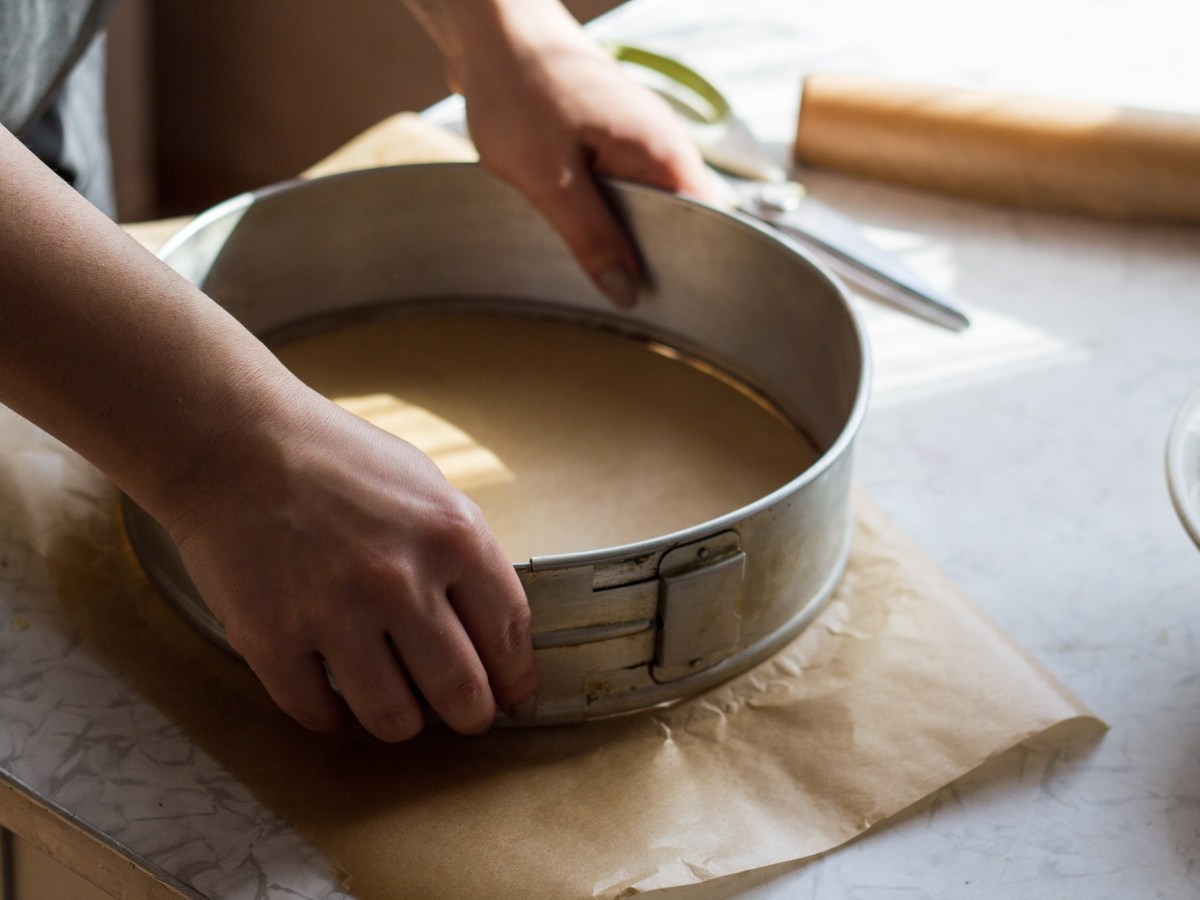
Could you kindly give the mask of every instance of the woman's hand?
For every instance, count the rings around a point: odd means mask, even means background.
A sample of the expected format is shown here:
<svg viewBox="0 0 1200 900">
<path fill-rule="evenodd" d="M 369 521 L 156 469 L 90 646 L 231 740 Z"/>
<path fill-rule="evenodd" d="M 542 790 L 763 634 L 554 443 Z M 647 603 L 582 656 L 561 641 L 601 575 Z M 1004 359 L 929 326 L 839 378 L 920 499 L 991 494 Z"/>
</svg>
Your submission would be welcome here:
<svg viewBox="0 0 1200 900">
<path fill-rule="evenodd" d="M 557 0 L 409 0 L 446 54 L 449 81 L 466 99 L 469 130 L 485 167 L 519 189 L 560 232 L 583 269 L 618 306 L 634 304 L 639 267 L 636 252 L 599 190 L 593 175 L 613 176 L 719 203 L 720 196 L 681 121 L 661 98 L 627 78 L 617 62 L 590 40 Z"/>
<path fill-rule="evenodd" d="M 297 386 L 288 399 L 273 406 L 271 419 L 247 423 L 225 457 L 207 463 L 181 494 L 195 499 L 169 528 L 199 592 L 278 705 L 303 725 L 320 731 L 339 727 L 349 711 L 374 735 L 389 742 L 408 739 L 422 729 L 422 714 L 413 686 L 448 725 L 463 733 L 479 733 L 491 726 L 497 705 L 519 718 L 532 714 L 537 683 L 527 602 L 514 570 L 471 501 L 449 485 L 432 462 L 417 449 Z M 326 665 L 345 702 L 330 688 Z"/>
<path fill-rule="evenodd" d="M 416 734 L 423 722 L 414 687 L 454 729 L 472 734 L 490 726 L 497 704 L 520 720 L 532 714 L 537 683 L 526 599 L 514 570 L 471 503 L 447 483 L 431 461 L 412 446 L 369 425 L 308 389 L 228 313 L 142 248 L 0 128 L 0 401 L 47 429 L 86 457 L 172 532 L 196 586 L 277 703 L 305 726 L 327 730 L 346 720 L 346 707 L 328 683 L 327 664 L 350 711 L 379 738 L 398 741 Z"/>
</svg>

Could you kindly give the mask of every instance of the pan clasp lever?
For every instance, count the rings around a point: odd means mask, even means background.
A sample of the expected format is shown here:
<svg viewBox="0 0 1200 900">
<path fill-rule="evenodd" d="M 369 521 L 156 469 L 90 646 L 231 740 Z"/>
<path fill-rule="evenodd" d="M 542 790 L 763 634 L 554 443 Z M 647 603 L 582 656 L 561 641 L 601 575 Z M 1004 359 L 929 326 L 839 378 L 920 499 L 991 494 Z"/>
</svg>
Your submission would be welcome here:
<svg viewBox="0 0 1200 900">
<path fill-rule="evenodd" d="M 746 556 L 736 532 L 727 531 L 697 542 L 673 548 L 662 558 L 659 568 L 659 622 L 652 676 L 657 683 L 674 681 L 710 667 L 731 655 L 738 647 L 741 630 L 741 618 L 738 609 Z"/>
</svg>

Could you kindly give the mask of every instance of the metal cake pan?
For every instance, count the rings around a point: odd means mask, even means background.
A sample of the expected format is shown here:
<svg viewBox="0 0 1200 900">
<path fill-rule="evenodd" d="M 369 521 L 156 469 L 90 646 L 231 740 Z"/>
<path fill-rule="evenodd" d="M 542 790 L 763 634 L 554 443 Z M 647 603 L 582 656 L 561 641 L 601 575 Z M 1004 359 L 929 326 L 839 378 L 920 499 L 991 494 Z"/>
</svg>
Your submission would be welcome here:
<svg viewBox="0 0 1200 900">
<path fill-rule="evenodd" d="M 646 708 L 692 695 L 741 673 L 779 650 L 816 616 L 836 587 L 846 565 L 851 538 L 850 483 L 853 443 L 865 411 L 870 367 L 864 336 L 839 284 L 797 246 L 748 218 L 646 187 L 617 182 L 606 185 L 612 203 L 635 237 L 648 279 L 637 308 L 620 312 L 582 275 L 560 238 L 519 194 L 472 163 L 395 166 L 292 182 L 235 198 L 196 218 L 162 248 L 160 256 L 269 344 L 276 344 L 375 316 L 477 312 L 544 318 L 610 329 L 660 343 L 708 363 L 762 395 L 818 449 L 819 458 L 796 478 L 739 510 L 648 541 L 534 559 L 514 564 L 530 602 L 540 678 L 538 724 L 578 721 Z M 151 579 L 178 609 L 214 640 L 229 649 L 225 635 L 193 586 L 166 531 L 128 498 L 122 500 L 130 540 Z"/>
</svg>

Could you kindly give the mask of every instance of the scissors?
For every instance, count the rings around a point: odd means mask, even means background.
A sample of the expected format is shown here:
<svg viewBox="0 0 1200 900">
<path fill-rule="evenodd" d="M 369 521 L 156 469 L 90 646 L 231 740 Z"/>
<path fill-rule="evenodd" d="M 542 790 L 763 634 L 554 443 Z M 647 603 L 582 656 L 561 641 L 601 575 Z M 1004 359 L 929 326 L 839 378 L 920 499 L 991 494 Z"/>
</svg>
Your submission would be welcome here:
<svg viewBox="0 0 1200 900">
<path fill-rule="evenodd" d="M 852 221 L 808 195 L 803 185 L 790 178 L 734 111 L 726 97 L 702 75 L 677 60 L 628 44 L 607 44 L 607 49 L 642 83 L 658 92 L 680 113 L 707 164 L 722 175 L 734 207 L 799 241 L 849 284 L 874 297 L 936 324 L 959 332 L 970 325 L 968 317 L 937 290 L 887 252 L 864 237 Z"/>
</svg>

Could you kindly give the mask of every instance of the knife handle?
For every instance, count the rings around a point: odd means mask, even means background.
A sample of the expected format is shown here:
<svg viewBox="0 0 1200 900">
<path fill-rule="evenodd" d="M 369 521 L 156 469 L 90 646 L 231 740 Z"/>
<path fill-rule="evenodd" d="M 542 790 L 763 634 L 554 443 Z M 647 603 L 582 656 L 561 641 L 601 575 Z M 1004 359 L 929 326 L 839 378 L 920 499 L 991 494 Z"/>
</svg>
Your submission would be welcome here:
<svg viewBox="0 0 1200 900">
<path fill-rule="evenodd" d="M 796 162 L 1010 206 L 1089 214 L 1112 218 L 1200 223 L 1200 116 L 1178 114 L 993 92 L 907 84 L 870 76 L 821 73 L 805 78 L 794 152 Z"/>
</svg>

